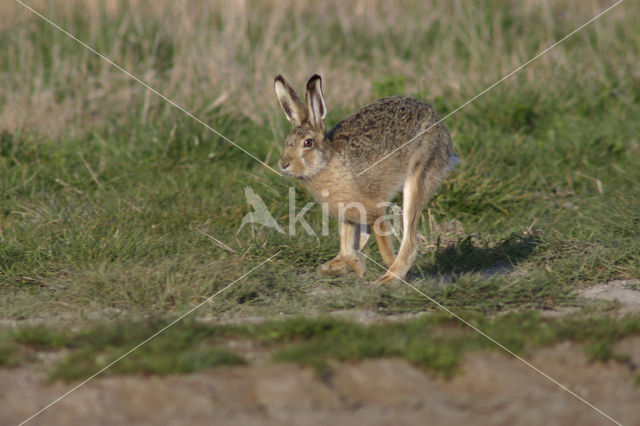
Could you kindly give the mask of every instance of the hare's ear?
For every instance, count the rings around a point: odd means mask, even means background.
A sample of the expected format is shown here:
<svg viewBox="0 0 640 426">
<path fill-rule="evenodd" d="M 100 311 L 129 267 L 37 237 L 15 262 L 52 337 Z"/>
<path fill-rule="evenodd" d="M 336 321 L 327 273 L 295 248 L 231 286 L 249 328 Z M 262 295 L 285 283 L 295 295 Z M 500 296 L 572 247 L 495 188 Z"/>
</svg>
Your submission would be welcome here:
<svg viewBox="0 0 640 426">
<path fill-rule="evenodd" d="M 314 129 L 324 131 L 324 119 L 326 115 L 326 108 L 322 91 L 322 81 L 320 76 L 316 74 L 311 77 L 307 83 L 306 101 L 307 113 L 309 122 Z"/>
<path fill-rule="evenodd" d="M 282 108 L 288 120 L 291 121 L 294 127 L 300 126 L 306 118 L 306 111 L 302 102 L 288 83 L 284 79 L 280 74 L 275 79 L 274 86 L 277 97 Z"/>
</svg>

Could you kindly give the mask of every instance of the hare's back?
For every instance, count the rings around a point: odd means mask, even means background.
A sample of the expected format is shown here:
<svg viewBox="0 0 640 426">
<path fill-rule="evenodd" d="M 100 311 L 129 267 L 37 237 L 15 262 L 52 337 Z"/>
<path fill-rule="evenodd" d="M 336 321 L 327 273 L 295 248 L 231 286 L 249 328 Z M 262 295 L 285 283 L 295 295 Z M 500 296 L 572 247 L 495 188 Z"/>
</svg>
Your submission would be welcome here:
<svg viewBox="0 0 640 426">
<path fill-rule="evenodd" d="M 380 99 L 364 107 L 338 124 L 326 134 L 335 146 L 336 150 L 350 162 L 374 162 L 388 154 L 404 144 L 426 129 L 433 126 L 428 133 L 439 133 L 441 126 L 438 122 L 439 118 L 431 105 L 410 97 L 394 96 Z M 407 152 L 423 149 L 424 140 L 416 141 L 396 152 L 403 158 Z"/>
</svg>

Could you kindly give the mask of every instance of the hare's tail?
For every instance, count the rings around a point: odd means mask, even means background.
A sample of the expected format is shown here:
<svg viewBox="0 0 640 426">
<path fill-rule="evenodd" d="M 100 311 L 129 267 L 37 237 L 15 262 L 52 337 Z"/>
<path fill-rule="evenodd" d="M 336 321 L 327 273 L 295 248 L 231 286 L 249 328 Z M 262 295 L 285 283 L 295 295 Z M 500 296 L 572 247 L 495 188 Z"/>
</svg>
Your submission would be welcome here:
<svg viewBox="0 0 640 426">
<path fill-rule="evenodd" d="M 451 155 L 449 162 L 443 173 L 443 176 L 447 174 L 451 171 L 459 164 L 460 160 L 460 159 L 455 153 Z"/>
</svg>

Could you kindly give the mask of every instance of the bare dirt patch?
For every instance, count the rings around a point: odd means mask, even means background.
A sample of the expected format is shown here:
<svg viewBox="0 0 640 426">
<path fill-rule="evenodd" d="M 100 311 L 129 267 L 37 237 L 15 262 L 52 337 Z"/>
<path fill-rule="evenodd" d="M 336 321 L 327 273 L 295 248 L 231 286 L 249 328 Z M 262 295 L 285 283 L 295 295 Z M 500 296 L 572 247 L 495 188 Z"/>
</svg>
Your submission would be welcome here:
<svg viewBox="0 0 640 426">
<path fill-rule="evenodd" d="M 312 425 L 329 423 L 338 425 L 357 424 L 391 425 L 425 423 L 437 424 L 546 425 L 574 424 L 589 425 L 611 424 L 606 418 L 519 361 L 499 353 L 472 353 L 463 360 L 460 374 L 449 380 L 435 377 L 405 361 L 392 359 L 374 360 L 350 364 L 333 362 L 327 372 L 320 374 L 311 369 L 289 364 L 268 364 L 207 371 L 189 375 L 158 377 L 131 376 L 98 378 L 85 385 L 33 420 L 33 425 L 118 424 L 279 424 Z M 531 362 L 623 424 L 640 424 L 640 387 L 633 382 L 633 362 L 640 359 L 640 338 L 630 338 L 620 342 L 616 347 L 629 355 L 630 362 L 597 363 L 588 361 L 576 344 L 566 343 L 538 351 L 530 358 Z M 22 369 L 0 370 L 0 424 L 17 424 L 66 391 L 72 384 L 45 384 L 39 374 Z"/>
<path fill-rule="evenodd" d="M 620 313 L 640 312 L 640 280 L 618 280 L 600 284 L 587 288 L 580 292 L 580 296 L 588 300 L 594 300 L 617 301 L 620 305 Z"/>
</svg>

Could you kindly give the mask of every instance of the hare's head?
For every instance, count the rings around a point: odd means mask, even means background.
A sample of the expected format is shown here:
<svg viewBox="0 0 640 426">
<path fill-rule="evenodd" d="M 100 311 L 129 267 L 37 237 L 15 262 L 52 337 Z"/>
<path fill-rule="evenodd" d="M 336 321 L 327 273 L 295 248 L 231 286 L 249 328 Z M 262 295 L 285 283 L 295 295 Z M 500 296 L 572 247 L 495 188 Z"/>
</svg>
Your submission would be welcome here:
<svg viewBox="0 0 640 426">
<path fill-rule="evenodd" d="M 279 163 L 282 172 L 286 175 L 305 179 L 312 177 L 325 167 L 331 155 L 330 148 L 330 142 L 326 139 L 324 121 L 326 113 L 326 108 L 323 97 L 321 77 L 317 75 L 312 76 L 307 83 L 306 98 L 304 105 L 294 91 L 281 75 L 275 77 L 275 91 L 281 106 L 287 118 L 293 125 L 293 129 L 285 138 L 283 151 Z"/>
</svg>

